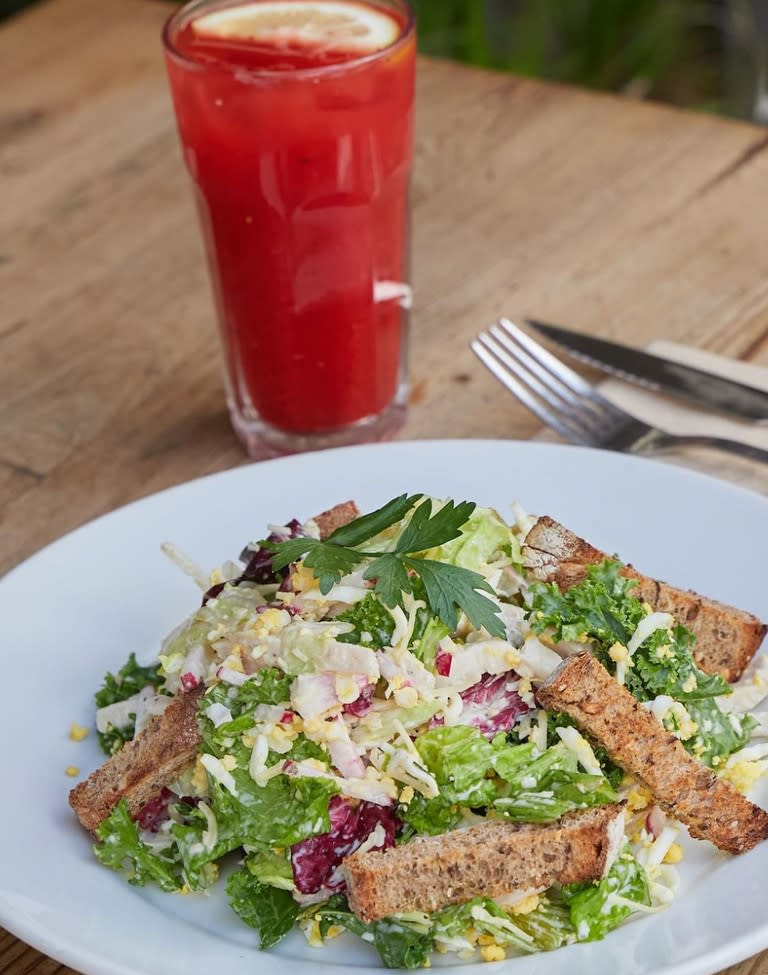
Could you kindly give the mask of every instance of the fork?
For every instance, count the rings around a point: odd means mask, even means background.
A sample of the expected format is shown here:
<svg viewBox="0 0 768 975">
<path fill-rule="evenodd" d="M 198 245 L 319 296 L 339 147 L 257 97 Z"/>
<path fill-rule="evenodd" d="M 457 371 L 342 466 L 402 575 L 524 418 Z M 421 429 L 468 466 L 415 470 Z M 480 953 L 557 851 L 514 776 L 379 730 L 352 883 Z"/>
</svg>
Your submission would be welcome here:
<svg viewBox="0 0 768 975">
<path fill-rule="evenodd" d="M 701 435 L 676 435 L 645 423 L 603 396 L 599 391 L 509 320 L 501 318 L 496 325 L 481 333 L 471 344 L 472 350 L 497 379 L 542 421 L 571 443 L 637 454 L 688 446 L 716 448 L 768 464 L 768 451 L 752 445 L 724 438 Z"/>
</svg>

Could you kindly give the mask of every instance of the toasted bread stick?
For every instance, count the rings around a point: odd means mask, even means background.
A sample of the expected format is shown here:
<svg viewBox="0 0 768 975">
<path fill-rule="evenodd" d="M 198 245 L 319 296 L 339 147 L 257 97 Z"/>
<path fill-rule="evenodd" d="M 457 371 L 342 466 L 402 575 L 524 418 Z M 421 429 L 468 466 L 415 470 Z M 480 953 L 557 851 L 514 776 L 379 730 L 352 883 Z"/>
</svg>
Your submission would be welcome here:
<svg viewBox="0 0 768 975">
<path fill-rule="evenodd" d="M 624 686 L 620 685 L 590 653 L 581 653 L 568 658 L 539 686 L 535 696 L 542 707 L 569 715 L 579 727 L 603 747 L 617 764 L 635 775 L 650 791 L 663 809 L 686 826 L 692 836 L 710 841 L 720 849 L 735 854 L 747 851 L 768 836 L 768 813 L 750 801 L 729 782 L 692 757 L 677 738 L 667 731 L 653 713 L 642 706 Z"/>
<path fill-rule="evenodd" d="M 490 820 L 480 825 L 435 836 L 417 837 L 409 843 L 386 850 L 354 853 L 343 860 L 349 904 L 359 918 L 367 923 L 398 912 L 419 911 L 432 912 L 448 905 L 464 903 L 477 896 L 494 897 L 514 891 L 543 890 L 557 883 L 577 883 L 602 877 L 623 841 L 623 807 L 618 803 L 569 814 L 550 824 L 513 823 L 501 820 Z"/>
<path fill-rule="evenodd" d="M 126 799 L 130 813 L 134 815 L 169 783 L 179 776 L 195 759 L 200 739 L 196 718 L 197 707 L 203 691 L 202 687 L 178 697 L 160 714 L 152 717 L 143 731 L 70 792 L 69 801 L 84 828 L 94 831 L 122 797 Z"/>
<path fill-rule="evenodd" d="M 731 682 L 738 680 L 759 647 L 766 632 L 766 625 L 752 614 L 701 596 L 692 591 L 684 591 L 643 575 L 627 564 L 622 570 L 622 574 L 637 581 L 630 592 L 659 611 L 671 613 L 677 621 L 691 629 L 696 637 L 693 652 L 696 663 L 706 673 L 719 674 Z M 566 590 L 584 580 L 587 565 L 599 563 L 609 557 L 551 518 L 544 515 L 538 519 L 526 537 L 523 549 L 523 563 L 539 581 L 555 583 L 560 589 Z"/>
<path fill-rule="evenodd" d="M 121 799 L 125 798 L 132 816 L 194 762 L 201 739 L 197 723 L 197 706 L 203 692 L 202 688 L 181 696 L 167 707 L 163 713 L 152 718 L 143 731 L 70 792 L 69 801 L 84 828 L 93 831 Z M 315 517 L 322 538 L 360 514 L 354 502 L 347 501 Z"/>
</svg>

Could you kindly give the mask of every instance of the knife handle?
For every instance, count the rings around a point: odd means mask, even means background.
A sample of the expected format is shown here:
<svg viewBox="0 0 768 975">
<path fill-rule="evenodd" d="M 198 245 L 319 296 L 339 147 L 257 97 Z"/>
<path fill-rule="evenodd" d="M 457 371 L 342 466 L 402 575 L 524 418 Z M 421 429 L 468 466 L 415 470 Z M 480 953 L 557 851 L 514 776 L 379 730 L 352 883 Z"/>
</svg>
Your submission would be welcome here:
<svg viewBox="0 0 768 975">
<path fill-rule="evenodd" d="M 707 447 L 723 451 L 764 463 L 768 463 L 768 450 L 749 444 L 724 438 L 701 435 L 674 435 L 665 433 L 653 438 L 652 449 L 660 449 L 690 446 L 695 447 Z"/>
</svg>

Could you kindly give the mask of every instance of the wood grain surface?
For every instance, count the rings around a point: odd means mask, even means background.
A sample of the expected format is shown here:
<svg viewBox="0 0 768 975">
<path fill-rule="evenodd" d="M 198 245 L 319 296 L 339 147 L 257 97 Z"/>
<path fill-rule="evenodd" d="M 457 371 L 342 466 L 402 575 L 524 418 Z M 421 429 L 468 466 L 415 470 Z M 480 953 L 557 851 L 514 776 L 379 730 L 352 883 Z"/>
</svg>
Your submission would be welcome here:
<svg viewBox="0 0 768 975">
<path fill-rule="evenodd" d="M 182 167 L 160 51 L 159 29 L 169 7 L 153 0 L 47 0 L 0 28 L 0 573 L 71 528 L 128 501 L 193 477 L 246 462 L 225 411 L 212 310 L 190 190 Z M 712 118 L 424 59 L 419 69 L 414 192 L 414 280 L 416 296 L 411 343 L 412 405 L 403 438 L 480 437 L 529 438 L 538 423 L 488 376 L 467 349 L 471 336 L 500 315 L 528 314 L 639 345 L 662 337 L 768 366 L 768 254 L 764 200 L 768 181 L 768 130 Z M 0 932 L 0 974 L 71 972 L 6 933 Z M 729 975 L 768 975 L 768 953 L 728 969 Z"/>
</svg>

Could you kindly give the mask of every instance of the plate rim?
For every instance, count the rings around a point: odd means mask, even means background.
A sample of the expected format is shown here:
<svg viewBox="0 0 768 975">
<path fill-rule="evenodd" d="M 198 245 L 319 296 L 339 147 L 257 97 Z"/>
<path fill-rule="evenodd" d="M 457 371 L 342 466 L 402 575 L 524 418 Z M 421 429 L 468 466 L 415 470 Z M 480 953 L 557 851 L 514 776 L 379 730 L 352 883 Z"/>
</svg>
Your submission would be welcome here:
<svg viewBox="0 0 768 975">
<path fill-rule="evenodd" d="M 615 458 L 607 463 L 647 469 L 647 464 L 652 464 L 662 479 L 694 484 L 706 481 L 710 488 L 756 504 L 768 515 L 768 499 L 749 489 L 688 468 L 674 466 L 657 459 L 610 453 L 592 448 L 544 442 L 465 438 L 395 441 L 391 443 L 363 445 L 244 464 L 186 480 L 132 500 L 82 523 L 27 556 L 0 578 L 0 601 L 7 586 L 23 585 L 26 574 L 33 570 L 35 561 L 57 548 L 70 544 L 81 535 L 100 530 L 100 526 L 112 519 L 123 517 L 145 505 L 163 504 L 170 497 L 192 489 L 196 490 L 221 480 L 247 478 L 254 472 L 272 471 L 278 464 L 282 467 L 312 465 L 338 456 L 403 450 L 458 450 L 467 448 L 496 449 L 555 455 L 564 453 L 584 457 L 588 455 Z M 4 898 L 0 895 L 0 922 L 10 933 L 45 954 L 75 968 L 83 968 L 94 975 L 135 975 L 137 969 L 78 947 L 76 943 L 49 936 L 32 922 L 25 924 L 7 916 L 4 907 Z M 763 931 L 746 932 L 708 953 L 707 972 L 715 972 L 768 946 L 768 920 Z M 704 975 L 701 958 L 693 958 L 664 969 L 666 975 Z M 476 970 L 477 961 L 468 965 L 453 965 L 454 970 Z M 365 967 L 359 971 L 376 971 L 375 967 Z M 714 957 L 719 959 L 709 967 Z"/>
</svg>

